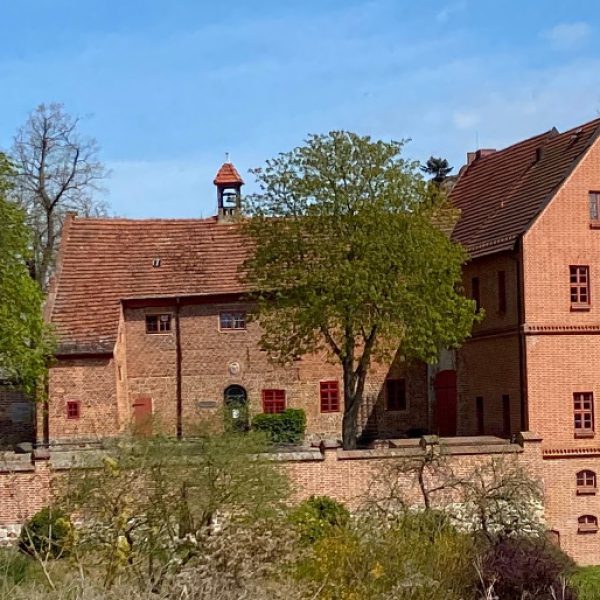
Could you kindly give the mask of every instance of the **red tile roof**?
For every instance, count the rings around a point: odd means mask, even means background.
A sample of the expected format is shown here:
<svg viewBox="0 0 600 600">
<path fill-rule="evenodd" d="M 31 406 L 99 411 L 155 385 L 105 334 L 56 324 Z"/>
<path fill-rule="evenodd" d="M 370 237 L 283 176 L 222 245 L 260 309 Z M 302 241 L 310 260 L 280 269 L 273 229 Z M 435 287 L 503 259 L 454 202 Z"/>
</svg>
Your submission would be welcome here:
<svg viewBox="0 0 600 600">
<path fill-rule="evenodd" d="M 450 197 L 454 205 L 462 212 L 452 235 L 455 240 L 463 243 L 472 258 L 512 249 L 518 237 L 525 232 L 549 201 L 600 133 L 600 118 L 561 134 L 554 129 L 499 151 L 477 158 L 463 171 L 451 192 Z"/>
<path fill-rule="evenodd" d="M 215 177 L 213 183 L 216 185 L 239 184 L 240 185 L 245 184 L 239 173 L 233 164 L 229 162 L 225 162 L 220 168 Z"/>
<path fill-rule="evenodd" d="M 235 293 L 242 292 L 244 288 L 238 278 L 238 269 L 247 256 L 247 244 L 241 235 L 239 225 L 219 222 L 215 218 L 187 220 L 137 220 L 70 217 L 64 229 L 56 281 L 49 298 L 48 315 L 55 327 L 60 344 L 90 349 L 111 349 L 116 337 L 122 299 L 134 297 L 159 297 Z M 153 259 L 160 259 L 160 267 L 153 266 Z"/>
</svg>

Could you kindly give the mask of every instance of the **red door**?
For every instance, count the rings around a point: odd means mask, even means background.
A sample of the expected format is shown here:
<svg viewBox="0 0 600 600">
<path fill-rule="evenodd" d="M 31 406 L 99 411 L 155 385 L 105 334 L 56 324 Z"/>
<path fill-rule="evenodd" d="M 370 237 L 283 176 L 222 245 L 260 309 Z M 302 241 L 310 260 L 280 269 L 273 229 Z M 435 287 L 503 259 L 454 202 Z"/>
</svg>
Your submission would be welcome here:
<svg viewBox="0 0 600 600">
<path fill-rule="evenodd" d="M 436 403 L 436 419 L 438 435 L 442 437 L 456 436 L 457 420 L 457 398 L 456 371 L 452 370 L 439 371 L 435 379 L 434 384 Z"/>
<path fill-rule="evenodd" d="M 134 433 L 140 435 L 151 435 L 152 431 L 152 398 L 145 396 L 137 397 L 132 406 L 133 407 L 132 424 Z"/>
</svg>

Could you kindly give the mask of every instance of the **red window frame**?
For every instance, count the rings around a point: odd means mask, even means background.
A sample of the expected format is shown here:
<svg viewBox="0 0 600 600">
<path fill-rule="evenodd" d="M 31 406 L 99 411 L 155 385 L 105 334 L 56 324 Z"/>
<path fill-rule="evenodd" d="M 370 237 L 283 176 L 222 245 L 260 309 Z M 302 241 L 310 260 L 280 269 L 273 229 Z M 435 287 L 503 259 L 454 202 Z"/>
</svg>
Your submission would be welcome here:
<svg viewBox="0 0 600 600">
<path fill-rule="evenodd" d="M 574 422 L 575 437 L 593 437 L 595 432 L 594 423 L 594 405 L 593 392 L 575 392 L 573 396 Z"/>
<path fill-rule="evenodd" d="M 171 330 L 171 321 L 172 315 L 168 313 L 163 313 L 161 314 L 150 314 L 145 316 L 146 330 L 146 334 L 158 334 L 169 333 Z"/>
<path fill-rule="evenodd" d="M 506 312 L 507 301 L 506 296 L 506 272 L 503 270 L 497 272 L 498 282 L 498 312 L 502 314 Z"/>
<path fill-rule="evenodd" d="M 578 518 L 578 533 L 596 533 L 598 530 L 598 520 L 596 516 L 587 514 L 589 515 L 583 515 Z"/>
<path fill-rule="evenodd" d="M 321 413 L 331 413 L 340 411 L 340 402 L 339 383 L 336 379 L 331 381 L 320 381 L 320 407 Z"/>
<path fill-rule="evenodd" d="M 590 225 L 593 227 L 600 227 L 600 192 L 596 191 L 590 191 L 588 195 L 589 197 L 589 211 Z"/>
<path fill-rule="evenodd" d="M 471 284 L 472 294 L 472 298 L 475 302 L 476 306 L 476 310 L 478 313 L 481 308 L 480 286 L 480 282 L 479 277 L 472 277 Z"/>
<path fill-rule="evenodd" d="M 263 412 L 269 414 L 274 414 L 283 412 L 286 407 L 286 392 L 282 389 L 263 389 L 262 394 Z"/>
<path fill-rule="evenodd" d="M 246 329 L 246 311 L 222 311 L 219 315 L 219 324 L 220 330 L 229 331 L 238 331 Z"/>
<path fill-rule="evenodd" d="M 70 420 L 75 420 L 80 418 L 80 412 L 81 414 L 80 405 L 80 401 L 76 400 L 71 400 L 66 402 L 66 418 Z"/>
<path fill-rule="evenodd" d="M 576 489 L 578 495 L 591 495 L 596 494 L 597 488 L 597 481 L 596 474 L 594 471 L 587 469 L 577 472 L 576 477 Z"/>
<path fill-rule="evenodd" d="M 407 411 L 406 384 L 405 379 L 399 379 L 386 379 L 386 410 L 392 412 Z"/>
<path fill-rule="evenodd" d="M 590 292 L 589 266 L 585 265 L 572 265 L 569 267 L 570 285 L 570 294 L 571 308 L 577 310 L 585 310 L 589 309 L 591 301 Z"/>
</svg>

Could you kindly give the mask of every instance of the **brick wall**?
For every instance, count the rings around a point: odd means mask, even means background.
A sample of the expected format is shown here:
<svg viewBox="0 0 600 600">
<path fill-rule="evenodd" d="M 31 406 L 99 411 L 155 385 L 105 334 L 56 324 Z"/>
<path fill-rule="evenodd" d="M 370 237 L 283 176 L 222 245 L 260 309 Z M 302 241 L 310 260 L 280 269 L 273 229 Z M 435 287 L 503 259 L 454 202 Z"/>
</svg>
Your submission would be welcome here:
<svg viewBox="0 0 600 600">
<path fill-rule="evenodd" d="M 49 372 L 49 397 L 48 408 L 50 441 L 64 441 L 78 439 L 95 439 L 116 434 L 120 430 L 116 396 L 116 379 L 114 361 L 112 357 L 81 357 L 77 358 L 59 358 Z M 80 418 L 70 420 L 67 415 L 67 401 L 78 401 L 80 405 Z M 41 433 L 38 429 L 38 438 L 41 438 Z"/>
</svg>

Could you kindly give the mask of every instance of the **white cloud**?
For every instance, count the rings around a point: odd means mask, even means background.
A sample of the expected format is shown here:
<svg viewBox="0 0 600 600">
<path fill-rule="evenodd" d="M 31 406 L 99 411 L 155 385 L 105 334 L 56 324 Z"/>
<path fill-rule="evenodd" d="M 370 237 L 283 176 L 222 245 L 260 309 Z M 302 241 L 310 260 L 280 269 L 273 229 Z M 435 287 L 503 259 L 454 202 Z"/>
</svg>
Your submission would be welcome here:
<svg viewBox="0 0 600 600">
<path fill-rule="evenodd" d="M 446 6 L 436 14 L 436 19 L 438 22 L 443 24 L 449 21 L 452 16 L 465 10 L 466 8 L 466 0 L 461 1 L 446 5 Z"/>
<path fill-rule="evenodd" d="M 589 24 L 585 22 L 576 22 L 572 23 L 562 23 L 542 32 L 541 37 L 549 41 L 555 47 L 561 49 L 568 49 L 576 47 L 583 43 L 591 35 L 591 28 Z"/>
<path fill-rule="evenodd" d="M 473 112 L 465 111 L 458 111 L 453 114 L 452 120 L 455 126 L 459 129 L 471 129 L 475 126 L 480 122 L 480 117 L 477 113 Z"/>
</svg>

